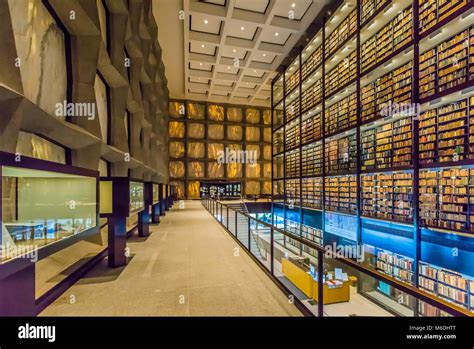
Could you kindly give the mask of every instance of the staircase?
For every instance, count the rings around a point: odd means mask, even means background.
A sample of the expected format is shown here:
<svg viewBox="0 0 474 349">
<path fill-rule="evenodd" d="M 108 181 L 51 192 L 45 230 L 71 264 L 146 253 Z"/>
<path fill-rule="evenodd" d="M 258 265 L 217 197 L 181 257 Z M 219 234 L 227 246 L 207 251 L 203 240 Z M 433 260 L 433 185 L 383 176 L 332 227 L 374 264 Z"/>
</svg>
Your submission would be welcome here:
<svg viewBox="0 0 474 349">
<path fill-rule="evenodd" d="M 237 238 L 244 246 L 248 246 L 249 241 L 249 227 L 248 218 L 242 214 L 237 214 Z M 229 223 L 228 228 L 233 234 L 235 237 L 235 216 L 236 212 L 241 212 L 246 214 L 250 214 L 249 213 L 245 204 L 241 201 L 226 205 L 229 206 Z M 250 250 L 253 255 L 258 259 L 262 259 L 259 248 L 258 249 L 256 237 L 251 234 L 250 239 Z M 226 226 L 226 212 L 223 212 L 223 222 Z"/>
</svg>

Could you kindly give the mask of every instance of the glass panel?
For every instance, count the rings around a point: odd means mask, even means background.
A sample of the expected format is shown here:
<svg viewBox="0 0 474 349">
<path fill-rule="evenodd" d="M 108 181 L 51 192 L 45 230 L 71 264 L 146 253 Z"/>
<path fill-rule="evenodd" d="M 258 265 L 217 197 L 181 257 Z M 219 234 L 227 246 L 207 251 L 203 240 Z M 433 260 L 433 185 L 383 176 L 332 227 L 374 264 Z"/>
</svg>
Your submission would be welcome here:
<svg viewBox="0 0 474 349">
<path fill-rule="evenodd" d="M 224 138 L 224 125 L 221 125 L 212 124 L 208 125 L 208 138 L 212 140 L 223 140 Z"/>
<path fill-rule="evenodd" d="M 214 121 L 224 121 L 224 107 L 219 105 L 209 105 L 208 108 L 208 119 Z"/>
<path fill-rule="evenodd" d="M 36 135 L 26 132 L 20 131 L 18 135 L 18 139 L 17 143 L 16 152 L 19 154 L 39 159 L 51 161 L 64 164 L 66 163 L 66 156 L 65 149 Z"/>
<path fill-rule="evenodd" d="M 138 182 L 130 182 L 130 212 L 137 211 L 144 208 L 144 183 Z"/>
<path fill-rule="evenodd" d="M 107 90 L 106 86 L 98 74 L 96 74 L 94 84 L 94 89 L 99 119 L 100 130 L 103 142 L 108 144 L 108 111 L 107 94 Z"/>
<path fill-rule="evenodd" d="M 250 228 L 251 232 L 250 237 L 250 251 L 269 271 L 271 267 L 270 239 L 270 228 L 264 226 L 252 218 L 250 221 Z M 255 215 L 260 217 L 260 213 Z"/>
<path fill-rule="evenodd" d="M 169 166 L 169 172 L 171 177 L 176 178 L 184 177 L 185 175 L 185 169 L 184 162 L 180 161 L 170 161 Z"/>
<path fill-rule="evenodd" d="M 239 212 L 237 212 L 237 233 L 236 235 L 238 240 L 248 249 L 249 245 L 249 221 L 247 217 Z"/>
<path fill-rule="evenodd" d="M 96 215 L 96 179 L 92 178 L 44 171 L 3 167 L 2 188 L 2 219 L 1 223 L 2 233 L 0 243 L 3 248 L 0 260 L 9 259 L 37 248 L 74 235 L 97 226 Z"/>
</svg>

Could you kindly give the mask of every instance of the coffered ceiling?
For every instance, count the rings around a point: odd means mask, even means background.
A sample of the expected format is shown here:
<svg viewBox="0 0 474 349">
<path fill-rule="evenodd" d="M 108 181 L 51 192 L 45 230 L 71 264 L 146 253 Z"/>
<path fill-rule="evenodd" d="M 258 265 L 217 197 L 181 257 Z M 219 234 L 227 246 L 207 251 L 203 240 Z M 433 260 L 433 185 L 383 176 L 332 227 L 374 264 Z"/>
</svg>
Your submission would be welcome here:
<svg viewBox="0 0 474 349">
<path fill-rule="evenodd" d="M 159 41 L 163 51 L 163 58 L 169 83 L 170 97 L 173 98 L 266 106 L 270 106 L 271 82 L 279 65 L 294 46 L 312 21 L 328 1 L 293 0 L 154 0 L 154 13 L 158 23 Z"/>
</svg>

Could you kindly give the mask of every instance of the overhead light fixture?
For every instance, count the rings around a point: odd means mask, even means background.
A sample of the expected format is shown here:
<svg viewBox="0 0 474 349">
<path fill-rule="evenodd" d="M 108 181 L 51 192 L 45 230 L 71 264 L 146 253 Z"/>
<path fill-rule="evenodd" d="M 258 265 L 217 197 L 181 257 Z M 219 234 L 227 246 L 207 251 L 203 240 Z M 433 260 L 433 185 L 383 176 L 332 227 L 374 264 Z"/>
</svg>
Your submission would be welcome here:
<svg viewBox="0 0 474 349">
<path fill-rule="evenodd" d="M 205 45 L 203 44 L 202 43 L 201 48 L 205 48 Z"/>
<path fill-rule="evenodd" d="M 275 32 L 275 36 L 279 36 L 279 33 L 277 32 Z"/>
<path fill-rule="evenodd" d="M 204 21 L 205 24 L 208 24 L 208 20 L 206 18 Z"/>
<path fill-rule="evenodd" d="M 242 25 L 240 29 L 243 31 L 245 29 L 244 25 L 243 27 Z"/>
<path fill-rule="evenodd" d="M 265 57 L 266 57 L 266 53 L 263 53 L 262 56 Z"/>
<path fill-rule="evenodd" d="M 230 67 L 230 66 L 228 66 L 227 68 L 229 71 Z"/>
<path fill-rule="evenodd" d="M 291 7 L 294 8 L 295 8 L 296 4 L 297 3 L 292 3 Z"/>
<path fill-rule="evenodd" d="M 203 66 L 203 63 L 200 63 L 200 66 Z"/>
<path fill-rule="evenodd" d="M 255 70 L 252 72 L 256 73 L 258 71 Z"/>
<path fill-rule="evenodd" d="M 236 49 L 233 49 L 233 53 L 236 53 L 237 52 Z"/>
</svg>

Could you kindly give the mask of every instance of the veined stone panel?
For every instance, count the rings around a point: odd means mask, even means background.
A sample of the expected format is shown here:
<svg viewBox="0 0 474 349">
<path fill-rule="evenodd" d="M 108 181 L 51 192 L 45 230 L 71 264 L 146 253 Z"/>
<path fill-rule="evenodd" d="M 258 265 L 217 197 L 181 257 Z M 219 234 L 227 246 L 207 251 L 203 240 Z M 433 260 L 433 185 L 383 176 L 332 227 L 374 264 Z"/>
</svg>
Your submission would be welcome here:
<svg viewBox="0 0 474 349">
<path fill-rule="evenodd" d="M 234 107 L 228 107 L 227 110 L 227 121 L 241 123 L 243 120 L 243 113 L 242 108 Z"/>
<path fill-rule="evenodd" d="M 245 183 L 245 194 L 250 195 L 256 195 L 260 194 L 260 182 L 258 181 L 251 181 L 247 180 Z"/>
<path fill-rule="evenodd" d="M 224 107 L 220 105 L 209 105 L 208 108 L 208 119 L 214 121 L 224 121 Z"/>
<path fill-rule="evenodd" d="M 212 140 L 223 140 L 224 138 L 224 125 L 215 124 L 212 124 L 208 125 L 208 138 Z"/>
<path fill-rule="evenodd" d="M 271 143 L 272 134 L 271 129 L 272 128 L 266 127 L 265 127 L 263 131 L 264 138 L 264 142 Z"/>
<path fill-rule="evenodd" d="M 272 150 L 270 145 L 265 145 L 263 148 L 263 159 L 266 160 L 270 160 L 271 162 L 272 154 Z"/>
<path fill-rule="evenodd" d="M 264 110 L 263 113 L 263 123 L 266 125 L 271 125 L 271 110 Z"/>
<path fill-rule="evenodd" d="M 227 177 L 230 178 L 241 178 L 242 176 L 242 164 L 238 163 L 228 163 L 227 165 L 226 163 L 227 169 Z"/>
<path fill-rule="evenodd" d="M 169 153 L 170 157 L 175 158 L 180 158 L 184 156 L 185 152 L 185 146 L 183 142 L 171 141 L 170 140 L 169 147 Z"/>
<path fill-rule="evenodd" d="M 180 161 L 170 161 L 169 164 L 170 174 L 169 172 L 170 177 L 175 178 L 179 178 L 184 177 L 185 173 L 185 167 L 184 162 Z"/>
<path fill-rule="evenodd" d="M 56 115 L 56 103 L 63 104 L 67 97 L 67 75 L 65 41 L 64 34 L 44 5 L 41 0 L 8 0 L 18 58 L 19 62 L 24 96 L 51 115 Z M 12 69 L 15 69 L 14 62 L 12 62 Z M 65 119 L 64 115 L 57 116 Z"/>
<path fill-rule="evenodd" d="M 65 164 L 66 162 L 66 156 L 65 149 L 45 139 L 33 134 L 21 131 L 20 131 L 18 135 L 17 147 L 16 148 L 16 153 L 26 156 L 49 161 Z"/>
<path fill-rule="evenodd" d="M 260 168 L 261 170 L 260 164 L 256 163 L 254 164 L 246 164 L 245 169 L 246 167 L 246 178 L 254 178 L 252 179 L 260 178 Z"/>
<path fill-rule="evenodd" d="M 187 133 L 187 137 L 191 139 L 204 139 L 205 137 L 205 124 L 199 123 L 188 123 Z"/>
<path fill-rule="evenodd" d="M 263 194 L 271 194 L 272 188 L 272 182 L 270 181 L 264 181 L 262 185 L 261 192 Z"/>
<path fill-rule="evenodd" d="M 243 137 L 243 131 L 241 126 L 240 126 L 231 125 L 227 127 L 227 136 L 228 140 L 235 141 L 242 141 Z"/>
<path fill-rule="evenodd" d="M 247 126 L 246 129 L 245 134 L 245 138 L 247 141 L 258 142 L 260 141 L 260 128 L 258 127 L 251 127 Z"/>
<path fill-rule="evenodd" d="M 169 112 L 171 117 L 174 118 L 183 118 L 185 115 L 185 104 L 180 102 L 170 102 L 169 105 Z"/>
<path fill-rule="evenodd" d="M 224 152 L 225 151 L 224 146 L 224 144 L 220 143 L 209 143 L 208 146 L 208 158 L 210 159 L 217 160 L 220 154 Z"/>
<path fill-rule="evenodd" d="M 250 144 L 246 145 L 246 150 L 249 155 L 247 156 L 251 156 L 252 159 L 260 160 L 261 158 L 260 146 L 259 145 L 255 145 Z"/>
<path fill-rule="evenodd" d="M 175 186 L 178 199 L 185 198 L 185 183 L 182 181 L 171 181 L 170 184 L 174 186 Z"/>
<path fill-rule="evenodd" d="M 192 102 L 188 103 L 188 111 L 187 115 L 188 119 L 193 120 L 204 120 L 205 118 L 205 105 L 196 103 L 190 103 Z"/>
<path fill-rule="evenodd" d="M 205 156 L 205 144 L 201 142 L 189 142 L 188 145 L 188 157 L 193 158 L 204 158 Z"/>
<path fill-rule="evenodd" d="M 272 167 L 271 163 L 264 163 L 263 166 L 262 170 L 262 174 L 263 178 L 267 179 L 271 179 L 271 173 Z"/>
<path fill-rule="evenodd" d="M 96 108 L 99 120 L 102 139 L 103 143 L 108 143 L 108 138 L 107 134 L 108 126 L 108 115 L 107 94 L 107 90 L 106 86 L 97 73 L 96 75 L 94 85 L 94 89 L 96 100 L 96 104 L 97 108 Z"/>
<path fill-rule="evenodd" d="M 170 121 L 169 124 L 169 136 L 173 138 L 184 138 L 185 134 L 185 123 L 176 121 Z"/>
<path fill-rule="evenodd" d="M 205 170 L 204 163 L 199 161 L 192 161 L 188 163 L 187 174 L 188 172 L 188 177 L 193 178 L 203 178 L 205 175 Z"/>
<path fill-rule="evenodd" d="M 216 162 L 209 162 L 208 165 L 208 177 L 211 178 L 222 179 L 224 176 L 224 164 L 223 164 Z"/>
<path fill-rule="evenodd" d="M 187 196 L 187 197 L 191 199 L 195 199 L 200 198 L 200 182 L 198 181 L 190 181 L 189 183 L 188 181 Z"/>
<path fill-rule="evenodd" d="M 246 110 L 246 119 L 247 123 L 256 124 L 260 123 L 260 109 L 248 108 Z"/>
</svg>

